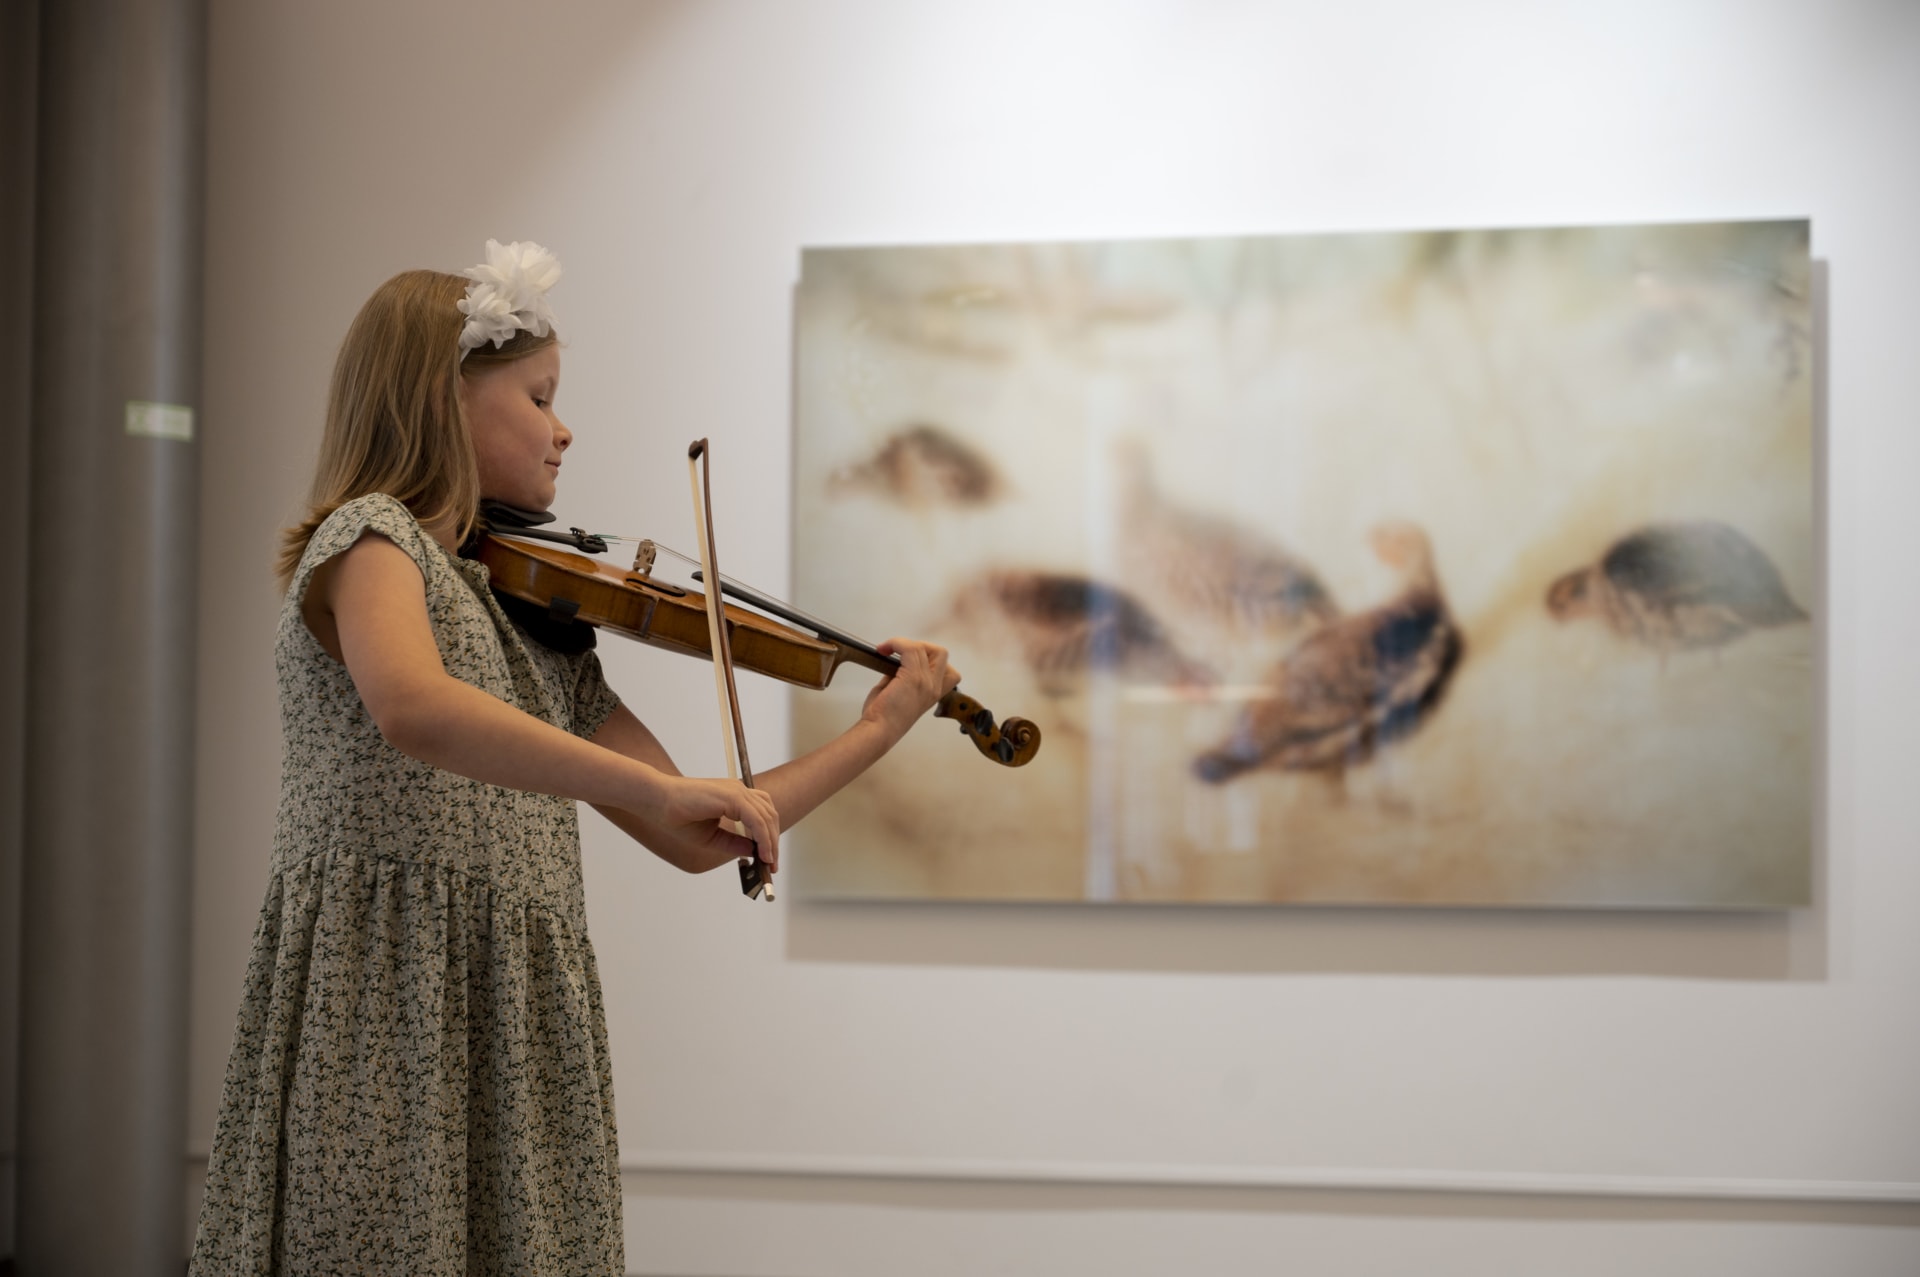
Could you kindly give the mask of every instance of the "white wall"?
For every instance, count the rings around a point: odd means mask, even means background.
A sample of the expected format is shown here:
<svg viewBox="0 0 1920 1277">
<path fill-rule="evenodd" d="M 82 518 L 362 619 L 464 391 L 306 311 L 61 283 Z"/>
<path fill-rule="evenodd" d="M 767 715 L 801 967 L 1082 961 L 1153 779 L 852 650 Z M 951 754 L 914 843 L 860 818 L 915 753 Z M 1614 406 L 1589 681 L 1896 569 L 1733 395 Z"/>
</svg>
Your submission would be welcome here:
<svg viewBox="0 0 1920 1277">
<path fill-rule="evenodd" d="M 788 579 L 790 295 L 801 245 L 1808 217 L 1824 284 L 1824 743 L 1816 908 L 1787 915 L 1731 915 L 746 905 L 723 879 L 680 878 L 587 817 L 590 910 L 614 1040 L 633 1270 L 677 1274 L 1211 1272 L 1900 1273 L 1920 1270 L 1919 822 L 1904 792 L 1920 743 L 1915 505 L 1920 179 L 1910 136 L 1920 113 L 1920 7 L 1899 3 L 1346 4 L 817 2 L 213 4 L 198 862 L 190 1151 L 204 1158 L 266 861 L 277 782 L 271 547 L 306 485 L 330 357 L 358 302 L 397 268 L 470 264 L 487 236 L 540 239 L 569 266 L 555 299 L 569 338 L 562 409 L 579 436 L 558 509 L 564 519 L 688 543 L 683 445 L 711 434 L 728 571 L 778 592 Z M 669 656 L 605 647 L 614 681 L 689 769 L 720 767 L 706 673 Z M 763 768 L 786 740 L 783 693 L 752 685 L 744 708 Z"/>
</svg>

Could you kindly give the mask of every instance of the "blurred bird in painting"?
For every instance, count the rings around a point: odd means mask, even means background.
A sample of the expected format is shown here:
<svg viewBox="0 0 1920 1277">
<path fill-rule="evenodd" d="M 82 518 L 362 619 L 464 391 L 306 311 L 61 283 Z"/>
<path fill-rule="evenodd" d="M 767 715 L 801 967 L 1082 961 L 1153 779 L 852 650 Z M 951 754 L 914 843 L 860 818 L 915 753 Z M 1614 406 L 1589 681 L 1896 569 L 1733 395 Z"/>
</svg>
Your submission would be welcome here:
<svg viewBox="0 0 1920 1277">
<path fill-rule="evenodd" d="M 827 489 L 834 495 L 869 493 L 906 507 L 977 506 L 986 505 L 1005 495 L 1008 486 L 990 459 L 951 432 L 933 424 L 917 423 L 892 433 L 869 458 L 833 471 Z"/>
<path fill-rule="evenodd" d="M 1113 671 L 1132 681 L 1149 681 L 1180 687 L 1210 686 L 1216 679 L 1210 667 L 1184 654 L 1150 612 L 1125 591 L 1081 576 L 1041 571 L 1002 569 L 983 572 L 956 591 L 948 619 L 934 631 L 955 628 L 983 647 L 1014 651 L 1032 671 L 1042 693 L 1058 697 L 1076 691 L 1090 671 Z"/>
<path fill-rule="evenodd" d="M 1718 648 L 1755 629 L 1805 621 L 1808 614 L 1791 599 L 1778 570 L 1767 555 L 1736 529 L 1714 520 L 1649 524 L 1616 541 L 1597 563 L 1566 573 L 1552 583 L 1545 600 L 1550 614 L 1560 620 L 1596 615 L 1618 635 L 1660 650 Z"/>
<path fill-rule="evenodd" d="M 1220 783 L 1251 769 L 1319 770 L 1336 776 L 1370 759 L 1379 748 L 1416 730 L 1438 705 L 1464 653 L 1464 639 L 1451 616 L 1439 584 L 1428 536 L 1414 523 L 1392 522 L 1376 526 L 1369 535 L 1373 551 L 1401 578 L 1400 592 L 1380 606 L 1330 622 L 1302 640 L 1285 655 L 1269 679 L 1270 694 L 1249 704 L 1224 743 L 1194 760 L 1193 773 L 1204 782 Z"/>
<path fill-rule="evenodd" d="M 1170 500 L 1155 481 L 1144 442 L 1129 437 L 1115 449 L 1120 507 L 1116 527 L 1120 550 L 1132 578 L 1150 581 L 1166 615 L 1197 616 L 1230 634 L 1287 633 L 1323 624 L 1339 614 L 1332 596 L 1312 568 L 1265 533 L 1222 515 L 1184 508 Z"/>
</svg>

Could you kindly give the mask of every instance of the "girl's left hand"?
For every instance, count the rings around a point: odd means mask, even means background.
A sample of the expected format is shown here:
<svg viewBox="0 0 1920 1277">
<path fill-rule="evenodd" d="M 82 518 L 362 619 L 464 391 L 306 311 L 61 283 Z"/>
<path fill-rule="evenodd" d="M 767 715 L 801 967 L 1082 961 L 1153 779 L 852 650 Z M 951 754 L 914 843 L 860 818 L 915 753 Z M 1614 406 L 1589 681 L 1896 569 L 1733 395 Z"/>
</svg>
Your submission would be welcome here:
<svg viewBox="0 0 1920 1277">
<path fill-rule="evenodd" d="M 868 694 L 862 709 L 862 720 L 875 722 L 884 727 L 897 739 L 959 683 L 961 674 L 948 663 L 948 650 L 937 645 L 901 638 L 892 638 L 878 645 L 879 652 L 899 656 L 900 666 L 896 673 L 883 679 Z"/>
</svg>

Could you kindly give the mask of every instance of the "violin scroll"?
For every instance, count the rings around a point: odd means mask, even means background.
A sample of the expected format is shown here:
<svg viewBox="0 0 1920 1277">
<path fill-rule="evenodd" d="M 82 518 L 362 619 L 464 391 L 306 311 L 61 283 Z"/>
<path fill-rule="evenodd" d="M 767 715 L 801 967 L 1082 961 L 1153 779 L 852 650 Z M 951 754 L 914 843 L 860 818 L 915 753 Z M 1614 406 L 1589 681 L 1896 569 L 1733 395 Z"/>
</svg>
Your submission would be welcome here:
<svg viewBox="0 0 1920 1277">
<path fill-rule="evenodd" d="M 1042 741 L 1040 729 L 1029 720 L 1013 716 L 997 724 L 992 712 L 972 698 L 956 691 L 947 694 L 933 709 L 934 716 L 956 720 L 962 733 L 969 737 L 982 755 L 1007 767 L 1022 767 L 1036 755 Z"/>
</svg>

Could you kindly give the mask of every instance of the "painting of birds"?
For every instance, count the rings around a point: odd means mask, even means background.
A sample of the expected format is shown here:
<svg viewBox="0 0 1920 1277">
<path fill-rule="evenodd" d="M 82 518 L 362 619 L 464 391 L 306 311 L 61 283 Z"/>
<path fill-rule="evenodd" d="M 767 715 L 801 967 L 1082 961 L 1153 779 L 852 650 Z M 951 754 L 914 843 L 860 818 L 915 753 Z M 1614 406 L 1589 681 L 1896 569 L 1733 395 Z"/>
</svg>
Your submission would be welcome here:
<svg viewBox="0 0 1920 1277">
<path fill-rule="evenodd" d="M 1168 612 L 1200 617 L 1228 634 L 1289 633 L 1323 624 L 1339 614 L 1333 596 L 1309 564 L 1283 547 L 1274 536 L 1224 515 L 1190 508 L 1171 500 L 1156 482 L 1146 448 L 1139 439 L 1126 439 L 1117 448 L 1119 515 L 1115 522 L 1121 552 L 1131 576 L 1152 581 Z"/>
<path fill-rule="evenodd" d="M 1042 693 L 1058 697 L 1075 691 L 1091 671 L 1115 671 L 1128 680 L 1191 687 L 1207 686 L 1216 680 L 1212 668 L 1184 653 L 1149 609 L 1121 588 L 1075 574 L 1031 570 L 997 569 L 982 572 L 955 592 L 949 617 L 935 632 L 957 629 L 983 646 L 1013 649 L 1032 672 Z"/>
<path fill-rule="evenodd" d="M 1720 648 L 1753 630 L 1805 621 L 1809 615 L 1791 597 L 1776 566 L 1760 548 L 1737 529 L 1716 520 L 1660 522 L 1644 526 L 1615 541 L 1596 563 L 1567 572 L 1552 583 L 1545 598 L 1549 613 L 1560 621 L 1595 615 L 1617 634 L 1659 650 Z"/>
<path fill-rule="evenodd" d="M 1008 487 L 997 468 L 985 455 L 950 430 L 921 421 L 894 432 L 866 459 L 839 468 L 829 477 L 829 492 L 834 495 L 868 493 L 909 508 L 974 507 L 990 504 L 1005 495 Z"/>
<path fill-rule="evenodd" d="M 1437 707 L 1464 654 L 1465 644 L 1440 589 L 1428 535 L 1414 523 L 1392 522 L 1377 526 L 1369 536 L 1374 553 L 1400 576 L 1401 588 L 1392 598 L 1374 608 L 1340 618 L 1309 635 L 1283 657 L 1269 679 L 1269 694 L 1251 702 L 1224 743 L 1193 760 L 1192 771 L 1199 779 L 1216 785 L 1257 767 L 1338 772 L 1369 760 L 1379 747 L 1415 731 Z"/>
<path fill-rule="evenodd" d="M 809 610 L 875 634 L 900 626 L 949 647 L 970 683 L 1048 731 L 1048 753 L 1016 777 L 977 777 L 914 738 L 804 825 L 803 897 L 1658 908 L 1798 908 L 1810 900 L 1822 757 L 1821 674 L 1832 655 L 1818 630 L 1821 402 L 1815 392 L 1818 275 L 1806 218 L 1759 221 L 805 249 L 794 314 L 792 591 Z M 857 681 L 791 708 L 795 752 L 832 741 L 863 693 Z"/>
</svg>

